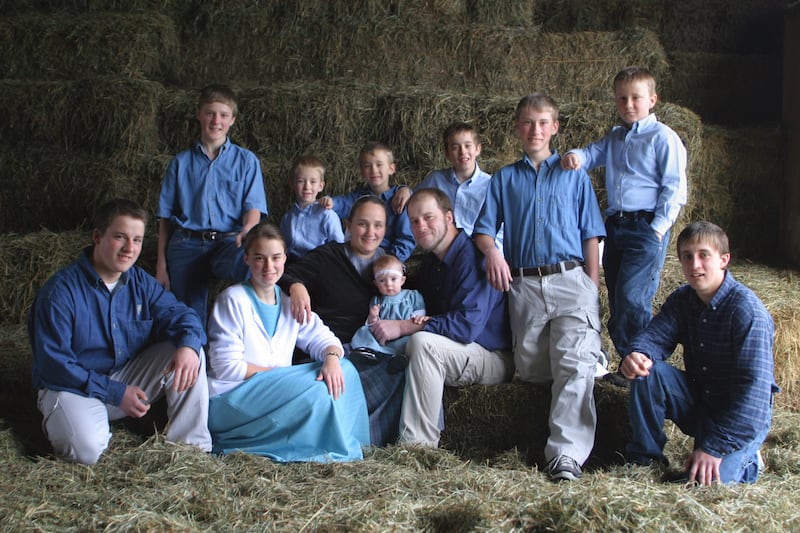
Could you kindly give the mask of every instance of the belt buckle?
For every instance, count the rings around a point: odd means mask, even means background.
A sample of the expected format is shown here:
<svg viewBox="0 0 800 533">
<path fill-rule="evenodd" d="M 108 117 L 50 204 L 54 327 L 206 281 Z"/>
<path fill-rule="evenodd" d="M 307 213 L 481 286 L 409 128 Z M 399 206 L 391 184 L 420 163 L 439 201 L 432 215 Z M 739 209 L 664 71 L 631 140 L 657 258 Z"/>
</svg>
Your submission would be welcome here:
<svg viewBox="0 0 800 533">
<path fill-rule="evenodd" d="M 543 277 L 546 275 L 543 271 L 543 268 L 540 266 L 538 266 L 534 268 L 536 268 L 537 274 L 539 277 Z"/>
<path fill-rule="evenodd" d="M 218 232 L 214 231 L 203 231 L 201 235 L 203 240 L 214 241 L 215 241 L 218 235 Z"/>
</svg>

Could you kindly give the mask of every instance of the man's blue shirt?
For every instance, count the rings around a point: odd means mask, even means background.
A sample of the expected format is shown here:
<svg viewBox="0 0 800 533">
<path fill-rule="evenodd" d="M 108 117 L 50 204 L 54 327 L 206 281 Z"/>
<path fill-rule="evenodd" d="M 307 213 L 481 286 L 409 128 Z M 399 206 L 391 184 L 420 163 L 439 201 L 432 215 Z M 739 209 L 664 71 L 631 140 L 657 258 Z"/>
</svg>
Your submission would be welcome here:
<svg viewBox="0 0 800 533">
<path fill-rule="evenodd" d="M 153 342 L 170 339 L 177 347 L 190 347 L 200 354 L 207 337 L 195 312 L 182 303 L 141 268 L 134 266 L 121 276 L 113 292 L 109 291 L 91 263 L 92 247 L 83 250 L 76 262 L 53 275 L 39 291 L 29 315 L 28 330 L 33 352 L 33 386 L 38 389 L 65 391 L 99 399 L 108 404 L 117 405 L 121 403 L 126 384 L 111 380 L 109 376 Z"/>
<path fill-rule="evenodd" d="M 393 197 L 399 186 L 393 186 L 380 195 L 376 195 L 367 187 L 356 189 L 350 193 L 333 197 L 333 209 L 342 220 L 349 217 L 352 206 L 360 197 L 371 195 L 378 196 L 383 201 L 386 208 L 387 222 L 385 236 L 381 246 L 386 252 L 395 256 L 401 261 L 406 261 L 413 251 L 416 245 L 415 240 L 411 231 L 410 222 L 405 211 L 398 215 L 394 213 L 391 204 Z"/>
<path fill-rule="evenodd" d="M 686 376 L 694 397 L 698 417 L 703 417 L 711 422 L 703 427 L 711 429 L 695 443 L 709 454 L 719 457 L 739 449 L 753 440 L 764 427 L 768 427 L 771 419 L 772 393 L 779 391 L 774 379 L 773 338 L 774 327 L 772 318 L 758 297 L 748 288 L 734 279 L 730 272 L 726 272 L 725 279 L 710 303 L 706 306 L 689 285 L 684 285 L 671 294 L 651 322 L 632 342 L 632 351 L 643 353 L 653 360 L 666 360 L 674 351 L 678 343 L 682 344 Z"/>
<path fill-rule="evenodd" d="M 583 148 L 569 151 L 578 155 L 586 171 L 602 166 L 606 167 L 605 175 L 608 200 L 607 215 L 618 211 L 633 212 L 643 210 L 655 212 L 651 227 L 663 235 L 675 223 L 681 208 L 687 201 L 687 152 L 679 136 L 670 128 L 657 120 L 656 114 L 651 114 L 634 124 L 630 130 L 621 125 L 615 127 L 602 139 Z"/>
<path fill-rule="evenodd" d="M 426 254 L 419 271 L 419 289 L 425 301 L 426 312 L 430 317 L 423 330 L 447 337 L 454 341 L 466 344 L 475 342 L 489 350 L 504 350 L 510 348 L 510 330 L 506 297 L 506 293 L 494 289 L 488 282 L 483 264 L 483 256 L 471 240 L 463 231 L 459 232 L 441 262 L 433 253 Z"/>
<path fill-rule="evenodd" d="M 280 230 L 286 242 L 288 255 L 295 258 L 302 257 L 309 251 L 328 242 L 344 242 L 344 237 L 341 219 L 334 211 L 327 209 L 315 202 L 302 209 L 296 202 L 285 214 L 280 222 Z"/>
<path fill-rule="evenodd" d="M 504 255 L 511 268 L 521 268 L 549 265 L 568 260 L 583 260 L 583 241 L 594 237 L 605 238 L 605 229 L 596 196 L 588 176 L 584 170 L 563 170 L 560 165 L 560 157 L 555 152 L 542 162 L 538 172 L 527 155 L 515 163 L 501 168 L 491 179 L 484 204 L 474 229 L 475 234 L 485 234 L 494 238 L 501 224 L 505 224 L 503 247 Z"/>
<path fill-rule="evenodd" d="M 252 209 L 258 209 L 263 216 L 267 216 L 267 203 L 260 163 L 255 154 L 233 143 L 227 139 L 216 159 L 211 162 L 199 141 L 192 149 L 179 152 L 171 162 L 167 170 L 162 184 L 157 217 L 170 220 L 174 227 L 195 231 L 210 230 L 225 232 L 241 231 L 244 213 Z"/>
</svg>

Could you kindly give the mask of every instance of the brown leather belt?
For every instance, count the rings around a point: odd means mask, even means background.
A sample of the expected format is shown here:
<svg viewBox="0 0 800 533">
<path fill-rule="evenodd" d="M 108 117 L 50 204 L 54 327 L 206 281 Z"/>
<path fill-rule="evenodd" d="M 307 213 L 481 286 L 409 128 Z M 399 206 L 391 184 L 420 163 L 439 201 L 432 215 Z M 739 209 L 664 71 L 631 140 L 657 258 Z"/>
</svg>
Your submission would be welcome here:
<svg viewBox="0 0 800 533">
<path fill-rule="evenodd" d="M 577 268 L 583 267 L 585 264 L 581 261 L 570 260 L 564 262 L 536 267 L 532 267 L 512 269 L 512 273 L 517 277 L 536 276 L 541 277 L 568 271 Z"/>
</svg>

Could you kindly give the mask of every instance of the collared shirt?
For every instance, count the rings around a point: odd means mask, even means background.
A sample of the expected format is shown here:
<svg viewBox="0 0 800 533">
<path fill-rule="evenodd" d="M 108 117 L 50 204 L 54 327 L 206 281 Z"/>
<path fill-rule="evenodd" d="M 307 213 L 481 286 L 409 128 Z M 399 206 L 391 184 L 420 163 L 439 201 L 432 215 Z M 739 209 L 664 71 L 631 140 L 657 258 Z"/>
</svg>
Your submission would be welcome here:
<svg viewBox="0 0 800 533">
<path fill-rule="evenodd" d="M 657 120 L 656 114 L 652 114 L 633 124 L 630 130 L 621 125 L 615 127 L 602 139 L 582 149 L 570 150 L 580 157 L 583 166 L 587 171 L 605 165 L 606 186 L 608 198 L 607 215 L 618 211 L 633 212 L 643 210 L 655 212 L 651 227 L 663 235 L 675 223 L 681 208 L 687 201 L 687 152 L 679 136 L 670 128 Z"/>
<path fill-rule="evenodd" d="M 679 342 L 683 347 L 685 369 L 690 388 L 693 392 L 698 417 L 705 418 L 710 422 L 704 425 L 708 430 L 696 444 L 709 454 L 719 457 L 740 449 L 771 422 L 772 393 L 779 391 L 774 379 L 773 339 L 774 327 L 771 316 L 757 296 L 748 288 L 734 279 L 730 272 L 726 272 L 725 279 L 708 305 L 704 304 L 689 285 L 684 285 L 672 293 L 650 323 L 632 342 L 632 350 L 642 353 L 654 360 L 665 360 L 671 355 Z"/>
<path fill-rule="evenodd" d="M 265 217 L 267 213 L 267 200 L 259 160 L 253 153 L 232 143 L 227 139 L 216 159 L 210 160 L 199 141 L 192 149 L 180 152 L 171 162 L 167 170 L 162 184 L 157 217 L 167 219 L 176 227 L 194 231 L 211 230 L 223 232 L 241 231 L 244 213 L 252 209 L 258 209 Z"/>
<path fill-rule="evenodd" d="M 395 256 L 401 261 L 407 260 L 415 248 L 416 243 L 412 233 L 409 219 L 405 211 L 397 216 L 391 206 L 392 199 L 399 186 L 394 186 L 378 196 L 382 199 L 386 208 L 387 218 L 387 223 L 385 236 L 381 246 L 386 252 Z M 367 186 L 355 190 L 350 193 L 333 197 L 334 211 L 343 219 L 347 218 L 354 203 L 361 197 L 374 194 Z"/>
<path fill-rule="evenodd" d="M 71 392 L 100 400 L 110 405 L 120 405 L 127 384 L 111 380 L 110 376 L 151 343 L 169 339 L 178 347 L 189 347 L 199 353 L 207 338 L 197 314 L 176 298 L 141 268 L 134 266 L 121 276 L 113 291 L 109 291 L 91 263 L 92 247 L 84 250 L 75 263 L 59 271 L 47 281 L 38 293 L 29 316 L 28 330 L 33 352 L 33 386 L 37 388 Z"/>
<path fill-rule="evenodd" d="M 483 207 L 476 223 L 474 232 L 494 237 L 501 224 L 505 224 L 503 248 L 504 255 L 511 268 L 522 268 L 549 265 L 568 260 L 583 260 L 583 241 L 593 237 L 605 238 L 605 230 L 597 199 L 588 176 L 584 170 L 563 170 L 560 165 L 560 157 L 555 153 L 543 161 L 537 171 L 527 155 L 515 163 L 502 168 L 492 177 Z"/>
<path fill-rule="evenodd" d="M 466 344 L 476 342 L 489 350 L 502 350 L 510 348 L 510 330 L 505 292 L 495 290 L 488 282 L 483 264 L 483 256 L 471 240 L 463 231 L 459 231 L 441 262 L 432 252 L 425 255 L 418 276 L 429 319 L 423 330 L 447 337 L 454 341 Z"/>
<path fill-rule="evenodd" d="M 458 179 L 452 167 L 431 172 L 414 190 L 425 188 L 434 188 L 443 191 L 448 197 L 452 203 L 455 223 L 456 227 L 463 229 L 471 238 L 475 223 L 485 199 L 487 190 L 492 176 L 485 172 L 476 164 L 475 170 L 471 177 L 462 183 Z M 495 240 L 498 248 L 502 249 L 502 227 Z"/>
<path fill-rule="evenodd" d="M 296 258 L 301 257 L 311 250 L 328 242 L 344 242 L 344 237 L 341 220 L 335 212 L 322 206 L 315 202 L 303 208 L 296 203 L 286 212 L 281 221 L 280 226 L 281 233 L 286 241 L 288 255 Z"/>
</svg>

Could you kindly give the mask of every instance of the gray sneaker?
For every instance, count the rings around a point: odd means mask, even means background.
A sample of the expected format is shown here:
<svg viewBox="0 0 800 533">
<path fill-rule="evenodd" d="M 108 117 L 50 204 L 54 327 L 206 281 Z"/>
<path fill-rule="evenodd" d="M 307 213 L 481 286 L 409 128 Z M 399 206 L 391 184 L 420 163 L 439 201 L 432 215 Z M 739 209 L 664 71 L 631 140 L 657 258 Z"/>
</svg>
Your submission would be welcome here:
<svg viewBox="0 0 800 533">
<path fill-rule="evenodd" d="M 562 480 L 573 481 L 582 477 L 582 471 L 580 465 L 571 457 L 564 455 L 559 455 L 549 461 L 545 469 L 545 473 L 549 475 L 552 480 L 557 481 L 564 481 Z"/>
</svg>

